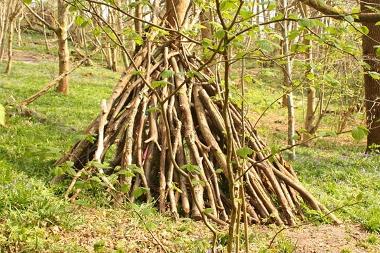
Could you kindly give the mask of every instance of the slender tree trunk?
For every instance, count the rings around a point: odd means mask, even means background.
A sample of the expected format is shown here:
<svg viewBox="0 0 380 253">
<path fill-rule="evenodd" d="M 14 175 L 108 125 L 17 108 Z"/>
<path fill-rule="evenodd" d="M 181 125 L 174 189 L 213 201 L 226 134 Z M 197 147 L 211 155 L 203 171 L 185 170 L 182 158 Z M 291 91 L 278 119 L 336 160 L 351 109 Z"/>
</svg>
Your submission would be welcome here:
<svg viewBox="0 0 380 253">
<path fill-rule="evenodd" d="M 292 61 L 290 55 L 289 57 L 290 52 L 289 48 L 288 31 L 288 22 L 284 20 L 282 29 L 284 41 L 283 42 L 283 54 L 286 55 L 286 62 L 283 67 L 284 77 L 284 86 L 290 88 L 292 87 Z M 294 135 L 295 137 L 295 110 L 294 105 L 293 94 L 291 91 L 286 94 L 286 103 L 288 114 L 288 145 L 294 146 L 295 142 Z M 282 3 L 284 9 L 285 7 L 285 13 L 287 12 L 288 0 L 283 0 Z M 291 158 L 295 160 L 295 148 L 291 148 Z"/>
<path fill-rule="evenodd" d="M 7 30 L 8 32 L 9 20 L 11 9 L 11 2 L 13 2 L 9 0 L 6 6 L 6 11 L 4 12 L 5 16 L 4 20 L 3 35 L 1 42 L 0 53 L 0 62 L 2 62 L 4 56 L 6 41 L 7 37 L 6 34 Z M 4 5 L 5 7 L 5 4 Z"/>
<path fill-rule="evenodd" d="M 367 72 L 364 76 L 365 100 L 367 125 L 369 132 L 367 139 L 367 152 L 370 152 L 372 147 L 375 150 L 380 151 L 380 84 L 379 80 L 374 80 Z M 380 41 L 380 27 L 374 23 L 363 23 L 363 25 L 367 27 L 370 33 L 362 37 L 362 43 L 363 55 L 365 63 L 367 63 L 369 67 L 368 71 L 380 72 L 380 58 L 376 54 L 376 46 L 378 46 L 378 41 Z M 362 11 L 367 12 L 371 11 L 370 7 L 374 7 L 378 8 L 379 0 L 368 0 L 361 2 L 361 7 Z"/>
<path fill-rule="evenodd" d="M 120 37 L 122 44 L 125 44 L 125 36 L 123 31 L 124 27 L 123 16 L 120 12 L 116 12 L 116 20 L 117 30 L 119 31 Z M 124 65 L 124 69 L 127 69 L 129 65 L 129 61 L 127 55 L 124 51 L 121 51 L 121 57 Z"/>
<path fill-rule="evenodd" d="M 6 9 L 6 4 L 3 0 L 1 3 L 0 1 L 0 48 L 2 47 L 3 37 L 5 33 L 5 29 Z"/>
<path fill-rule="evenodd" d="M 190 0 L 166 0 L 166 9 L 167 7 L 166 14 L 167 20 L 170 26 L 176 28 L 181 27 L 184 21 L 186 14 L 187 9 L 190 3 Z"/>
<path fill-rule="evenodd" d="M 10 21 L 9 19 L 8 34 L 8 44 L 7 42 L 8 47 L 7 54 L 8 58 L 7 61 L 7 65 L 5 71 L 6 74 L 10 74 L 12 66 L 13 50 L 13 45 L 14 27 L 14 20 L 13 17 Z"/>
<path fill-rule="evenodd" d="M 315 118 L 315 107 L 316 95 L 316 91 L 314 87 L 314 80 L 310 80 L 307 84 L 306 91 L 306 112 L 304 122 L 304 127 L 306 132 L 302 134 L 302 139 L 307 140 L 310 136 L 316 130 L 314 126 Z M 306 75 L 314 73 L 313 64 L 313 42 L 309 39 L 304 39 L 304 44 L 309 46 L 306 52 L 306 61 L 308 65 Z M 308 18 L 308 6 L 300 3 L 300 10 L 303 18 Z M 303 144 L 308 146 L 308 143 Z"/>
<path fill-rule="evenodd" d="M 118 51 L 115 44 L 113 43 L 111 43 L 110 52 L 111 66 L 111 70 L 115 72 L 117 71 L 117 67 Z M 113 9 L 109 9 L 108 22 L 111 26 L 115 28 L 115 12 Z"/>
<path fill-rule="evenodd" d="M 142 22 L 136 19 L 134 20 L 135 32 L 138 33 L 140 35 L 142 35 L 143 30 L 143 26 Z M 135 16 L 140 19 L 142 19 L 142 5 L 139 3 L 137 3 L 135 7 Z"/>
<path fill-rule="evenodd" d="M 13 56 L 13 41 L 15 26 L 16 21 L 20 11 L 21 10 L 19 5 L 18 4 L 19 2 L 15 0 L 10 0 L 8 6 L 9 8 L 8 13 L 9 11 L 8 20 L 8 36 L 7 47 L 8 45 L 7 52 L 7 65 L 5 71 L 6 74 L 9 74 L 11 72 Z"/>
<path fill-rule="evenodd" d="M 17 19 L 17 43 L 20 48 L 22 44 L 22 32 L 21 25 L 22 21 L 24 18 L 24 14 L 22 8 L 21 10 L 21 14 L 20 18 Z"/>
<path fill-rule="evenodd" d="M 47 37 L 46 27 L 44 23 L 43 25 L 43 31 L 45 44 L 46 52 L 49 53 L 50 51 L 48 42 Z M 42 0 L 41 3 L 41 14 L 43 19 L 45 19 L 45 15 L 44 4 Z"/>
<path fill-rule="evenodd" d="M 59 67 L 59 74 L 66 73 L 69 69 L 69 56 L 68 39 L 67 41 L 68 33 L 68 7 L 64 0 L 58 0 L 58 19 L 59 27 L 57 32 L 58 42 Z M 68 94 L 69 85 L 67 76 L 60 80 L 57 91 L 64 94 Z"/>
</svg>

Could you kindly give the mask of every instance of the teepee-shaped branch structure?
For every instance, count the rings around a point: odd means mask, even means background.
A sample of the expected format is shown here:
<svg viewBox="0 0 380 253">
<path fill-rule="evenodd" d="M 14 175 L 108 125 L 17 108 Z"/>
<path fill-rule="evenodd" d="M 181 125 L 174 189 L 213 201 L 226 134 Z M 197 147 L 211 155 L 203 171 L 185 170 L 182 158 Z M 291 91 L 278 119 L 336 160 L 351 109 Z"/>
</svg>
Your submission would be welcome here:
<svg viewBox="0 0 380 253">
<path fill-rule="evenodd" d="M 134 66 L 141 70 L 138 74 L 132 66 L 119 81 L 107 102 L 103 104 L 102 112 L 90 125 L 86 132 L 94 137 L 95 141 L 82 140 L 75 144 L 68 154 L 61 158 L 59 162 L 72 161 L 77 171 L 85 168 L 88 163 L 94 160 L 102 162 L 106 159 L 110 161 L 111 169 L 102 172 L 119 174 L 118 185 L 114 186 L 119 200 L 124 199 L 146 201 L 156 198 L 160 212 L 170 212 L 176 216 L 190 216 L 196 219 L 200 219 L 200 213 L 207 209 L 207 215 L 219 223 L 228 222 L 232 204 L 229 197 L 228 176 L 226 157 L 226 129 L 222 115 L 221 87 L 215 80 L 211 71 L 206 68 L 197 72 L 203 64 L 197 57 L 188 53 L 181 46 L 169 44 L 159 47 L 150 47 L 147 42 L 134 57 Z M 291 166 L 277 154 L 268 159 L 270 153 L 247 119 L 242 119 L 241 109 L 231 103 L 229 107 L 234 150 L 242 149 L 244 145 L 255 151 L 246 157 L 243 169 L 232 166 L 234 170 L 240 169 L 245 172 L 241 176 L 245 192 L 245 205 L 251 223 L 295 224 L 298 217 L 302 217 L 301 200 L 311 208 L 322 212 L 337 221 L 301 184 Z"/>
</svg>

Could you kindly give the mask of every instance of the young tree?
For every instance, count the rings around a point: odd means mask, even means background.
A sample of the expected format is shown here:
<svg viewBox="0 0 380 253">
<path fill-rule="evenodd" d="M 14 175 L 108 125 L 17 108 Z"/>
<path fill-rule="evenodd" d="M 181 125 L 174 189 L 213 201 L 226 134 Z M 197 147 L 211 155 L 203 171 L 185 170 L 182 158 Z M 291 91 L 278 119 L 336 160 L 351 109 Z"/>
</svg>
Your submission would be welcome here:
<svg viewBox="0 0 380 253">
<path fill-rule="evenodd" d="M 366 109 L 367 127 L 369 131 L 367 139 L 367 152 L 372 149 L 380 151 L 380 81 L 377 77 L 378 73 L 374 75 L 370 72 L 380 73 L 380 58 L 377 48 L 380 42 L 380 26 L 374 22 L 363 20 L 362 24 L 368 28 L 368 34 L 362 36 L 362 46 L 364 62 L 369 65 L 364 75 L 365 103 Z M 369 13 L 373 8 L 378 9 L 379 7 L 379 1 L 375 0 L 368 0 L 364 1 L 360 1 L 361 11 Z"/>
<path fill-rule="evenodd" d="M 31 13 L 44 25 L 50 30 L 54 32 L 57 36 L 58 42 L 59 72 L 60 76 L 61 75 L 69 70 L 69 60 L 70 54 L 68 46 L 68 32 L 69 26 L 68 17 L 69 9 L 68 11 L 69 6 L 65 0 L 57 0 L 57 21 L 50 23 L 42 17 L 31 7 L 24 0 L 24 4 Z M 69 85 L 68 76 L 64 76 L 59 82 L 57 89 L 57 91 L 64 94 L 68 94 L 69 89 Z"/>
<path fill-rule="evenodd" d="M 8 16 L 7 25 L 7 33 L 8 37 L 7 44 L 7 63 L 5 71 L 6 74 L 9 74 L 11 71 L 13 56 L 13 40 L 15 27 L 15 23 L 19 14 L 20 14 L 21 10 L 21 6 L 19 1 L 15 0 L 8 0 L 7 9 L 8 13 L 7 18 Z M 4 43 L 1 50 L 3 51 L 5 47 L 5 43 Z"/>
</svg>

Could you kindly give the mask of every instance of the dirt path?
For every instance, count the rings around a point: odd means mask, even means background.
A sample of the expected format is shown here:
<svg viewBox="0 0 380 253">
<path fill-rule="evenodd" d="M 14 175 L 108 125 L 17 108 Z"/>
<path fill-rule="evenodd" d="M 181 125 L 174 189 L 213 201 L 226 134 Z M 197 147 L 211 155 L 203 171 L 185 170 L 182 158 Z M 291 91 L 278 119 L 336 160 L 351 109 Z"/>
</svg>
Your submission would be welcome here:
<svg viewBox="0 0 380 253">
<path fill-rule="evenodd" d="M 286 237 L 292 241 L 295 247 L 295 252 L 304 253 L 317 253 L 321 252 L 344 253 L 358 253 L 371 252 L 376 253 L 380 252 L 380 239 L 379 235 L 370 234 L 364 230 L 359 225 L 347 224 L 337 226 L 333 225 L 307 226 L 289 230 L 285 232 Z"/>
<path fill-rule="evenodd" d="M 13 51 L 13 56 L 15 61 L 21 61 L 27 63 L 37 63 L 44 60 L 55 61 L 57 60 L 57 57 L 54 56 L 49 54 L 45 54 L 28 51 L 16 50 Z"/>
</svg>

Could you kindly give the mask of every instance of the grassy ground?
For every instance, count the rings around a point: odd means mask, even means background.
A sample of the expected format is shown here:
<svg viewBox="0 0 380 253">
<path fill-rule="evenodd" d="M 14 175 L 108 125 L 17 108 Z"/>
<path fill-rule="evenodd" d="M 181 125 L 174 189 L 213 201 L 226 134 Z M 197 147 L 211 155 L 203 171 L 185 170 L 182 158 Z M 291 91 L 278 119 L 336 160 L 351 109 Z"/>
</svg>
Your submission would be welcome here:
<svg viewBox="0 0 380 253">
<path fill-rule="evenodd" d="M 167 217 L 159 214 L 150 206 L 129 206 L 124 209 L 115 209 L 108 206 L 105 196 L 98 192 L 82 195 L 76 205 L 65 202 L 62 197 L 65 185 L 53 186 L 49 185 L 55 161 L 79 138 L 83 138 L 80 132 L 72 129 L 83 129 L 98 112 L 100 99 L 108 97 L 119 75 L 99 67 L 82 67 L 70 76 L 71 84 L 69 97 L 50 92 L 32 104 L 30 108 L 46 115 L 49 120 L 42 123 L 33 118 L 21 117 L 8 105 L 7 128 L 0 128 L 0 252 L 154 252 L 159 252 L 160 249 L 150 231 L 172 252 L 205 252 L 209 247 L 210 234 L 202 224 L 186 220 L 174 221 Z M 331 210 L 338 208 L 336 214 L 347 223 L 357 223 L 363 226 L 366 230 L 350 225 L 336 232 L 344 234 L 350 228 L 348 235 L 359 233 L 352 241 L 347 249 L 343 248 L 332 252 L 379 252 L 380 212 L 380 158 L 363 155 L 364 143 L 356 143 L 348 136 L 321 139 L 310 147 L 297 148 L 297 158 L 293 164 L 299 175 L 301 181 Z M 56 63 L 50 60 L 17 61 L 10 76 L 0 74 L 0 103 L 19 101 L 34 93 L 56 74 L 57 68 Z M 292 235 L 281 234 L 274 249 L 264 250 L 277 228 L 253 227 L 250 234 L 252 249 L 262 252 L 294 252 L 297 243 L 289 239 L 304 234 L 307 230 L 296 230 Z M 259 130 L 270 143 L 283 144 L 284 137 L 283 126 L 286 121 L 285 110 L 276 105 L 275 109 L 269 112 L 259 125 Z M 249 90 L 247 99 L 254 117 L 279 94 L 272 92 L 269 96 L 265 86 L 256 85 Z M 310 215 L 317 225 L 328 222 L 310 212 Z M 312 234 L 320 228 L 311 227 Z M 332 118 L 323 126 L 327 129 Z M 0 70 L 4 69 L 4 64 L 0 64 Z M 311 238 L 300 238 L 302 242 Z"/>
</svg>

